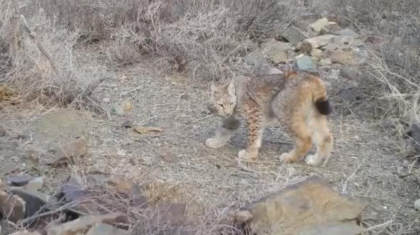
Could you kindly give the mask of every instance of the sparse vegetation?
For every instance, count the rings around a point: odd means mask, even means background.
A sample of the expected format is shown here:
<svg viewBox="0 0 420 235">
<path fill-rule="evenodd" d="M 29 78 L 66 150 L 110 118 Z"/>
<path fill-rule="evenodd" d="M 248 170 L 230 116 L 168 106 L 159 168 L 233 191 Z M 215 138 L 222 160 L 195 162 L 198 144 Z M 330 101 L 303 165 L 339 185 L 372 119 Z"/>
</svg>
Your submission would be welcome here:
<svg viewBox="0 0 420 235">
<path fill-rule="evenodd" d="M 289 0 L 53 0 L 0 0 L 0 114 L 0 120 L 4 119 L 5 123 L 16 122 L 16 116 L 10 119 L 8 105 L 27 104 L 31 107 L 55 107 L 85 110 L 110 118 L 110 106 L 102 94 L 109 92 L 120 99 L 152 99 L 156 104 L 144 107 L 136 117 L 141 125 L 156 121 L 158 115 L 166 115 L 188 134 L 197 130 L 184 130 L 181 126 L 189 125 L 196 126 L 211 116 L 207 114 L 203 117 L 198 115 L 185 120 L 178 113 L 182 102 L 188 99 L 185 110 L 194 115 L 202 111 L 195 111 L 194 107 L 203 106 L 200 95 L 189 99 L 186 91 L 204 88 L 211 80 L 221 80 L 255 69 L 245 63 L 244 56 L 259 48 L 261 43 L 273 38 L 279 39 L 282 32 L 290 25 L 308 16 L 325 17 L 351 28 L 362 36 L 371 57 L 366 63 L 356 68 L 361 76 L 357 89 L 360 99 L 340 106 L 336 115 L 334 133 L 337 137 L 338 154 L 346 154 L 349 135 L 359 136 L 357 128 L 364 129 L 361 133 L 367 136 L 364 144 L 371 142 L 389 151 L 403 161 L 406 155 L 413 156 L 405 139 L 407 126 L 420 120 L 419 98 L 420 94 L 420 5 L 418 0 L 324 0 L 301 1 Z M 406 222 L 396 216 L 399 210 L 385 213 L 390 215 L 388 224 L 366 223 L 377 234 L 417 234 L 419 230 L 418 220 Z M 234 174 L 250 175 L 253 180 L 257 174 L 266 174 L 262 179 L 271 180 L 264 189 L 272 189 L 282 179 L 287 185 L 292 175 L 287 168 L 267 171 L 263 162 L 257 172 L 244 166 Z M 187 134 L 169 133 L 170 137 L 163 140 L 135 139 L 153 146 L 153 150 L 136 150 L 134 160 L 139 155 L 160 156 L 159 147 L 170 143 L 188 144 L 182 140 Z M 224 211 L 219 214 L 211 210 L 212 215 L 202 217 L 201 226 L 210 232 L 202 231 L 196 234 L 211 234 L 216 226 L 228 212 Z M 372 134 L 369 128 L 387 122 L 391 119 L 393 131 L 385 145 L 375 138 L 386 134 Z M 123 86 L 127 79 L 140 80 L 147 76 L 168 80 L 173 77 L 184 78 L 171 80 L 172 88 L 162 84 L 146 85 L 133 81 L 128 88 Z M 403 166 L 408 172 L 407 178 L 412 175 L 418 181 L 417 157 L 409 158 L 410 163 Z M 352 177 L 359 179 L 355 175 L 365 160 L 348 163 L 353 171 L 343 180 L 345 187 Z M 103 158 L 122 158 L 127 153 L 110 153 L 98 150 L 94 153 Z M 160 95 L 141 96 L 142 90 L 161 87 Z M 353 185 L 353 194 L 370 195 L 370 189 L 362 190 L 366 186 Z M 2 91 L 10 90 L 16 92 L 2 100 Z M 159 107 L 171 107 L 176 111 L 166 111 L 159 114 Z M 253 196 L 245 195 L 242 199 L 250 200 L 263 192 L 254 192 Z M 211 169 L 211 177 L 206 179 L 211 183 L 213 175 L 221 174 Z M 391 187 L 392 183 L 380 181 L 380 186 Z M 337 177 L 341 170 L 337 169 L 328 176 Z M 394 174 L 392 165 L 383 174 Z M 138 217 L 143 216 L 139 211 L 129 211 Z M 121 82 L 117 84 L 103 84 L 111 80 Z M 94 143 L 98 149 L 104 145 L 99 141 Z M 376 163 L 379 170 L 381 162 L 372 160 L 371 165 Z M 193 154 L 202 151 L 194 149 L 186 153 Z M 183 173 L 172 177 L 177 180 L 183 177 Z M 24 146 L 33 141 L 30 129 L 30 141 L 24 142 Z M 260 185 L 262 180 L 258 179 L 252 186 Z M 147 84 L 152 84 L 154 79 L 147 79 Z M 352 158 L 363 153 L 351 153 Z M 113 164 L 118 164 L 118 160 L 108 160 Z M 178 95 L 179 87 L 186 88 Z M 171 98 L 162 98 L 167 92 Z M 197 170 L 205 167 L 194 165 Z M 419 185 L 410 181 L 407 185 Z M 402 181 L 407 179 L 399 175 Z M 231 232 L 235 228 L 226 228 Z M 150 163 L 141 162 L 142 166 Z"/>
</svg>

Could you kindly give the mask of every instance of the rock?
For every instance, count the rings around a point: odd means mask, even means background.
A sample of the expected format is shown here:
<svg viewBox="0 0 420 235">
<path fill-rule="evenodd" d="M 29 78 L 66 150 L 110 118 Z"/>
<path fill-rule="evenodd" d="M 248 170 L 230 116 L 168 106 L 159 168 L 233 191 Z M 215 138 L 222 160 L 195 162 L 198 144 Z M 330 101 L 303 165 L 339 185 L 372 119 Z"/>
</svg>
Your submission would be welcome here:
<svg viewBox="0 0 420 235">
<path fill-rule="evenodd" d="M 110 102 L 110 98 L 103 98 L 103 102 L 105 103 L 109 103 Z"/>
<path fill-rule="evenodd" d="M 148 127 L 138 126 L 134 128 L 134 131 L 140 134 L 159 133 L 163 131 L 161 128 L 155 127 Z"/>
<path fill-rule="evenodd" d="M 120 194 L 124 194 L 129 197 L 131 202 L 135 205 L 138 206 L 145 207 L 147 206 L 146 202 L 146 198 L 144 197 L 141 189 L 139 185 L 135 183 L 131 180 L 127 178 L 122 176 L 113 175 L 107 180 L 107 184 L 112 187 L 115 192 Z"/>
<path fill-rule="evenodd" d="M 111 113 L 119 115 L 123 115 L 125 114 L 124 109 L 124 107 L 118 104 L 114 104 L 116 105 L 113 105 L 111 109 Z"/>
<path fill-rule="evenodd" d="M 333 64 L 332 63 L 332 62 L 331 58 L 324 58 L 320 60 L 319 63 L 321 66 L 325 66 Z"/>
<path fill-rule="evenodd" d="M 13 186 L 24 186 L 28 184 L 28 183 L 32 178 L 31 176 L 25 175 L 13 175 L 8 177 L 7 178 L 7 179 L 10 185 Z"/>
<path fill-rule="evenodd" d="M 311 72 L 315 72 L 317 69 L 314 63 L 310 57 L 308 56 L 301 56 L 296 58 L 296 66 L 298 70 L 302 71 Z"/>
<path fill-rule="evenodd" d="M 414 207 L 416 210 L 420 210 L 420 199 L 416 200 L 414 203 Z"/>
<path fill-rule="evenodd" d="M 240 211 L 244 218 L 239 217 L 239 227 L 243 226 L 246 231 L 251 232 L 248 234 L 263 234 L 272 235 L 283 234 L 287 235 L 298 234 L 303 234 L 353 235 L 361 233 L 365 230 L 358 226 L 356 221 L 360 218 L 362 211 L 367 207 L 367 203 L 357 198 L 352 198 L 344 196 L 333 190 L 322 180 L 318 177 L 312 177 L 304 181 L 288 187 L 275 193 L 271 194 L 244 207 Z"/>
<path fill-rule="evenodd" d="M 291 26 L 284 31 L 281 36 L 289 42 L 295 44 L 301 42 L 307 38 L 309 37 L 298 28 L 294 26 Z"/>
<path fill-rule="evenodd" d="M 315 32 L 318 34 L 321 32 L 322 28 L 323 28 L 329 25 L 329 20 L 325 17 L 321 19 L 320 19 L 315 22 L 311 24 L 310 23 L 310 28 Z"/>
<path fill-rule="evenodd" d="M 330 24 L 321 29 L 320 35 L 325 35 L 330 34 L 337 35 L 337 32 L 344 29 L 339 26 L 339 25 L 335 23 L 331 24 L 331 21 Z"/>
<path fill-rule="evenodd" d="M 113 213 L 99 216 L 87 216 L 81 217 L 73 221 L 62 224 L 48 228 L 47 231 L 48 235 L 67 235 L 84 234 L 92 228 L 96 224 L 103 223 L 112 224 L 116 224 L 123 221 L 126 221 L 126 216 L 121 213 Z"/>
<path fill-rule="evenodd" d="M 302 52 L 311 53 L 313 49 L 318 49 L 326 45 L 331 42 L 331 40 L 338 36 L 330 35 L 324 35 L 316 37 L 306 39 L 303 41 L 300 49 Z"/>
<path fill-rule="evenodd" d="M 337 33 L 334 34 L 342 36 L 356 37 L 355 38 L 360 36 L 358 35 L 360 34 L 358 34 L 352 30 L 348 28 L 335 32 Z"/>
<path fill-rule="evenodd" d="M 61 164 L 65 164 L 70 162 L 74 162 L 77 159 L 83 156 L 88 153 L 87 141 L 83 138 L 78 138 L 78 139 L 71 141 L 67 143 L 63 146 L 62 147 L 58 147 L 52 152 L 55 152 L 54 157 L 54 159 L 47 164 L 52 165 L 56 166 Z"/>
<path fill-rule="evenodd" d="M 312 58 L 315 58 L 313 59 L 318 60 L 322 57 L 323 51 L 319 49 L 313 49 L 311 53 Z"/>
<path fill-rule="evenodd" d="M 107 224 L 101 223 L 94 225 L 87 233 L 86 235 L 124 235 L 128 234 L 127 231 L 123 230 Z"/>
<path fill-rule="evenodd" d="M 359 65 L 365 62 L 369 56 L 367 49 L 360 41 L 356 40 L 352 37 L 338 37 L 333 39 L 332 42 L 325 47 L 325 57 L 331 58 L 333 62 L 340 63 L 344 65 Z"/>
<path fill-rule="evenodd" d="M 25 218 L 32 216 L 37 213 L 41 213 L 45 211 L 45 206 L 48 199 L 47 196 L 42 194 L 38 192 L 29 191 L 24 189 L 14 189 L 10 191 L 10 192 L 21 199 L 25 202 Z M 29 221 L 29 223 L 31 222 L 33 221 Z M 35 221 L 36 222 L 39 220 Z"/>
<path fill-rule="evenodd" d="M 31 180 L 26 184 L 25 189 L 32 191 L 37 191 L 41 189 L 42 189 L 43 185 L 43 177 L 38 177 L 36 178 L 35 178 Z"/>
<path fill-rule="evenodd" d="M 0 192 L 0 210 L 3 215 L 7 215 L 8 220 L 9 220 L 14 223 L 16 223 L 20 220 L 24 219 L 25 218 L 26 210 L 26 203 L 23 199 L 16 195 L 5 193 L 7 192 L 1 191 Z"/>
<path fill-rule="evenodd" d="M 128 129 L 133 127 L 133 122 L 129 120 L 127 120 L 123 122 L 122 127 L 127 128 Z"/>
<path fill-rule="evenodd" d="M 266 73 L 269 75 L 274 75 L 283 74 L 283 73 L 280 69 L 274 68 L 270 68 L 268 72 Z"/>
</svg>

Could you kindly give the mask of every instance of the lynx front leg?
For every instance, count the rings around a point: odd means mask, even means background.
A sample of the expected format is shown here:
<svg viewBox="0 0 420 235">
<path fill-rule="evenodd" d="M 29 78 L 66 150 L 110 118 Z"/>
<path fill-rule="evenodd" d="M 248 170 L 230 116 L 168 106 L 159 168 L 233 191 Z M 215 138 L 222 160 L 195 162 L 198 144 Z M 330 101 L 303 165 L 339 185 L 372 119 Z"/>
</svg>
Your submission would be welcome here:
<svg viewBox="0 0 420 235">
<path fill-rule="evenodd" d="M 238 153 L 238 157 L 245 160 L 250 161 L 256 160 L 261 146 L 262 142 L 263 133 L 265 128 L 265 117 L 263 112 L 256 107 L 252 108 L 248 106 L 244 106 L 248 108 L 246 115 L 248 127 L 248 139 L 247 148 L 242 150 Z"/>
<path fill-rule="evenodd" d="M 207 147 L 214 148 L 219 148 L 225 145 L 234 135 L 239 128 L 240 126 L 240 121 L 233 116 L 231 116 L 224 120 L 222 126 L 217 133 L 215 137 L 207 139 L 205 143 Z"/>
</svg>

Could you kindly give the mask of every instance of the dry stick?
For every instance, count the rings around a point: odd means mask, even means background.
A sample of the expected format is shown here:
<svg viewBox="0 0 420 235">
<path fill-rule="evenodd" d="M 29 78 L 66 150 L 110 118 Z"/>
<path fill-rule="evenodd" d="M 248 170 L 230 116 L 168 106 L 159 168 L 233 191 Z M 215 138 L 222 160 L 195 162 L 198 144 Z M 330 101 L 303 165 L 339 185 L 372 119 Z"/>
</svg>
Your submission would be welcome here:
<svg viewBox="0 0 420 235">
<path fill-rule="evenodd" d="M 42 53 L 49 61 L 53 69 L 57 74 L 58 70 L 54 62 L 52 61 L 51 56 L 43 46 L 39 40 L 37 39 L 37 35 L 31 30 L 24 16 L 20 14 L 20 18 L 25 29 L 29 35 L 32 40 L 34 41 L 38 48 Z"/>
</svg>

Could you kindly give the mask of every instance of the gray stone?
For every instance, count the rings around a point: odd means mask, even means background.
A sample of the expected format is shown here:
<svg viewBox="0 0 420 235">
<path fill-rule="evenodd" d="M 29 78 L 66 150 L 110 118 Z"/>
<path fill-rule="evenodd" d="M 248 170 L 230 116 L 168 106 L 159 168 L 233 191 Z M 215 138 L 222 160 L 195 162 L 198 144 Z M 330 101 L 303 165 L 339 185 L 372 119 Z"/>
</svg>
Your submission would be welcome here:
<svg viewBox="0 0 420 235">
<path fill-rule="evenodd" d="M 245 62 L 250 65 L 266 64 L 265 63 L 265 59 L 274 64 L 284 63 L 287 62 L 288 58 L 288 51 L 291 51 L 291 44 L 274 40 L 274 39 L 271 40 L 266 42 L 262 44 L 260 49 L 257 50 L 252 52 L 245 57 Z"/>
<path fill-rule="evenodd" d="M 336 34 L 339 31 L 343 29 L 339 25 L 334 23 L 335 24 L 331 24 L 331 23 L 327 26 L 323 27 L 320 33 L 322 35 L 332 34 Z"/>
<path fill-rule="evenodd" d="M 311 38 L 306 39 L 303 41 L 301 46 L 300 49 L 302 52 L 311 53 L 314 49 L 318 49 L 325 46 L 331 42 L 337 36 L 333 35 L 321 35 L 323 36 L 319 36 Z"/>
<path fill-rule="evenodd" d="M 281 36 L 291 43 L 295 44 L 299 42 L 301 42 L 307 38 L 309 37 L 298 28 L 294 26 L 291 26 L 284 31 Z"/>
<path fill-rule="evenodd" d="M 302 71 L 311 72 L 315 72 L 317 69 L 315 64 L 312 60 L 311 57 L 304 55 L 306 56 L 301 56 L 296 58 L 296 66 L 298 70 Z"/>
</svg>

